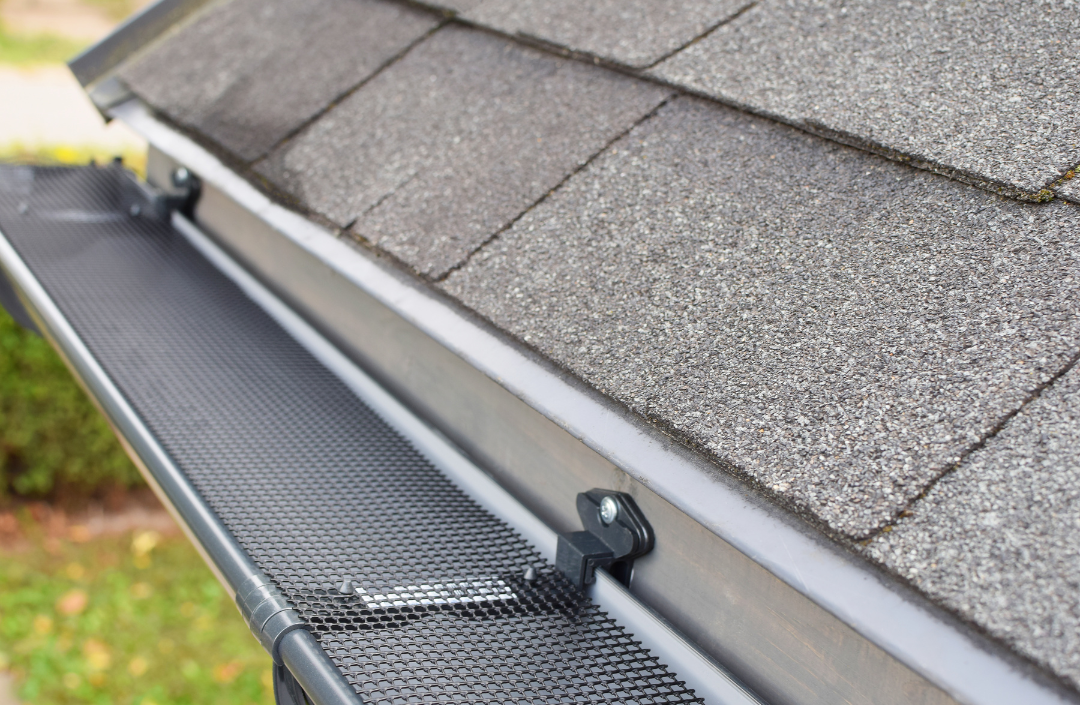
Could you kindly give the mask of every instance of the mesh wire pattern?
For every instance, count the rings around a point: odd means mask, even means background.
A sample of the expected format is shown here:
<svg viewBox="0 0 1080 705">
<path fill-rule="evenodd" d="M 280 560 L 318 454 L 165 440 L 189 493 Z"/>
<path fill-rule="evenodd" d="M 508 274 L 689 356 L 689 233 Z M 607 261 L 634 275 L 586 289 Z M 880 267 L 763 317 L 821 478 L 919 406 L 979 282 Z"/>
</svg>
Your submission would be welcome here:
<svg viewBox="0 0 1080 705">
<path fill-rule="evenodd" d="M 37 277 L 69 322 L 169 455 L 258 566 L 281 589 L 356 691 L 369 703 L 699 703 L 691 690 L 550 566 L 520 536 L 465 495 L 165 223 L 136 212 L 140 195 L 122 168 L 0 167 L 0 228 Z M 481 600 L 441 599 L 468 586 L 497 586 Z M 362 591 L 342 597 L 334 587 L 348 576 Z M 535 582 L 522 579 L 527 565 L 538 569 Z"/>
</svg>

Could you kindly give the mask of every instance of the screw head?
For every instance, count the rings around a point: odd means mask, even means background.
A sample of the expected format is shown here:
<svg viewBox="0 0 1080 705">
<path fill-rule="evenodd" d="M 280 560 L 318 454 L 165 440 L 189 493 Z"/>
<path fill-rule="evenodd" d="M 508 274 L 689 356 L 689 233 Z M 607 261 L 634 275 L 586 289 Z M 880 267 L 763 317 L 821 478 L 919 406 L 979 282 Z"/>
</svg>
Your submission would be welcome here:
<svg viewBox="0 0 1080 705">
<path fill-rule="evenodd" d="M 601 521 L 605 526 L 610 524 L 615 521 L 618 516 L 619 510 L 618 502 L 611 496 L 606 496 L 601 500 L 599 512 Z"/>
<path fill-rule="evenodd" d="M 142 211 L 142 207 L 136 204 L 129 207 L 129 213 L 131 217 L 137 217 L 141 215 Z"/>
<path fill-rule="evenodd" d="M 350 578 L 346 577 L 338 588 L 339 593 L 343 595 L 349 595 L 355 593 L 355 586 L 353 582 Z"/>
<path fill-rule="evenodd" d="M 171 179 L 174 187 L 179 188 L 184 188 L 190 185 L 192 176 L 190 171 L 184 167 L 178 167 L 171 173 Z"/>
</svg>

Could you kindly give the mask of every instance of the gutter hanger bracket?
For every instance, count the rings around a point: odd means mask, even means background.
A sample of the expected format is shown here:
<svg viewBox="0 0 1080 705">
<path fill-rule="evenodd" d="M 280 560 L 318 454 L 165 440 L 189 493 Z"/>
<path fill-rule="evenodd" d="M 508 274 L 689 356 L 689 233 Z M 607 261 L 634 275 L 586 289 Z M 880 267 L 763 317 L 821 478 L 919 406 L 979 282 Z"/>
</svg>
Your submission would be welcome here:
<svg viewBox="0 0 1080 705">
<path fill-rule="evenodd" d="M 595 569 L 604 567 L 616 580 L 629 587 L 634 559 L 648 553 L 654 546 L 654 531 L 629 494 L 601 489 L 593 489 L 577 495 L 577 509 L 584 525 L 585 531 L 563 533 L 559 535 L 556 560 L 556 567 L 580 589 L 595 582 Z"/>
</svg>

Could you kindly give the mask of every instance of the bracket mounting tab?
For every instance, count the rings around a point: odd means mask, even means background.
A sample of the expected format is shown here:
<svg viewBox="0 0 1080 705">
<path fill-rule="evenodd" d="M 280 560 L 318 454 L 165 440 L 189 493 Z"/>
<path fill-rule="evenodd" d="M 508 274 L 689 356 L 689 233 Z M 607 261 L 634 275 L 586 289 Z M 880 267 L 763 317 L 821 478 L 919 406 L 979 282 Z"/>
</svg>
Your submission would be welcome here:
<svg viewBox="0 0 1080 705">
<path fill-rule="evenodd" d="M 586 530 L 559 534 L 556 567 L 580 589 L 594 582 L 596 568 L 606 568 L 610 574 L 623 584 L 629 586 L 634 559 L 650 551 L 654 544 L 653 530 L 630 495 L 610 490 L 594 489 L 577 495 L 577 509 Z"/>
</svg>

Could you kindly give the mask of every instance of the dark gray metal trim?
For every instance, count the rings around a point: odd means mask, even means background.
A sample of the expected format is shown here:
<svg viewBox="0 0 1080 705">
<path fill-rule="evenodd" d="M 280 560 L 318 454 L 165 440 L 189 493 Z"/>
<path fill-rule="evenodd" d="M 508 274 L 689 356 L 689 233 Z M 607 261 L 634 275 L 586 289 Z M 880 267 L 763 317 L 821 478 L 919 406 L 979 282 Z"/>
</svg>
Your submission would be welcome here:
<svg viewBox="0 0 1080 705">
<path fill-rule="evenodd" d="M 276 660 L 284 659 L 280 646 L 287 642 L 292 659 L 313 674 L 332 675 L 341 685 L 322 684 L 315 690 L 327 698 L 319 699 L 309 692 L 316 705 L 357 705 L 360 701 L 322 649 L 307 631 L 308 639 L 289 637 L 302 626 L 295 612 L 274 597 L 274 591 L 265 575 L 259 570 L 161 447 L 93 356 L 4 235 L 0 231 L 0 268 L 12 284 L 37 327 L 58 351 L 75 376 L 101 409 L 152 488 L 191 539 L 225 588 L 237 596 L 238 606 L 256 637 Z M 261 619 L 252 619 L 256 612 Z"/>
<path fill-rule="evenodd" d="M 68 66 L 82 86 L 88 86 L 101 79 L 130 55 L 155 39 L 175 24 L 205 4 L 209 0 L 158 0 L 132 16 L 115 29 L 112 33 L 70 61 Z"/>
<path fill-rule="evenodd" d="M 774 703 L 1075 703 L 1074 697 L 1046 685 L 1001 646 L 973 632 L 923 598 L 898 586 L 784 511 L 764 503 L 704 459 L 668 439 L 636 417 L 520 349 L 422 285 L 307 220 L 275 204 L 201 147 L 158 121 L 135 100 L 113 111 L 166 156 L 200 175 L 206 188 L 196 216 L 227 250 L 356 359 L 372 375 L 463 449 L 556 531 L 575 527 L 574 495 L 593 486 L 611 487 L 631 493 L 656 528 L 657 548 L 637 565 L 631 590 L 762 695 Z"/>
</svg>

